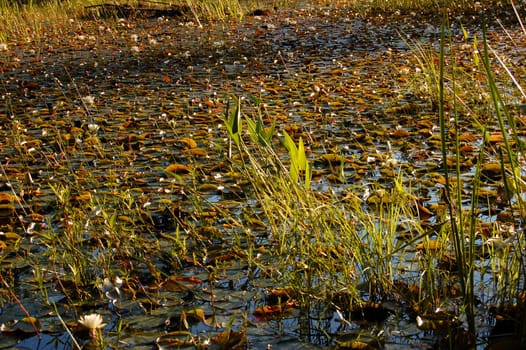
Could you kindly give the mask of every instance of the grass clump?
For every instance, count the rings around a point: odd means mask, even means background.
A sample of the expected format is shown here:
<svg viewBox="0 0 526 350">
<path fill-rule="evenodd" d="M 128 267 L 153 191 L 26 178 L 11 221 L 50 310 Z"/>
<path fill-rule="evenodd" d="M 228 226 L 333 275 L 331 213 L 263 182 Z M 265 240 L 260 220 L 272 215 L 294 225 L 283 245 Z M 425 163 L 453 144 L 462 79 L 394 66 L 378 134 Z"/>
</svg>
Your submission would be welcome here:
<svg viewBox="0 0 526 350">
<path fill-rule="evenodd" d="M 367 15 L 381 14 L 383 16 L 392 14 L 405 15 L 412 13 L 423 16 L 439 16 L 444 10 L 451 15 L 460 15 L 475 14 L 508 6 L 508 2 L 500 0 L 495 0 L 483 2 L 478 2 L 466 0 L 459 1 L 449 0 L 395 0 L 391 1 L 373 0 L 360 1 L 350 0 L 351 6 L 355 7 L 360 14 Z"/>
<path fill-rule="evenodd" d="M 59 35 L 63 31 L 69 29 L 63 28 L 65 23 L 89 17 L 96 18 L 118 19 L 122 15 L 137 17 L 148 14 L 150 10 L 167 10 L 166 15 L 174 14 L 169 9 L 181 9 L 184 16 L 182 19 L 188 21 L 196 21 L 199 26 L 204 21 L 226 19 L 240 20 L 244 14 L 249 12 L 261 5 L 256 1 L 223 0 L 219 1 L 203 0 L 181 0 L 174 3 L 131 1 L 125 1 L 116 3 L 99 0 L 35 1 L 16 1 L 0 0 L 0 43 L 6 44 L 22 40 L 32 42 L 52 33 Z M 159 16 L 163 16 L 163 12 L 159 12 Z M 118 6 L 122 6 L 121 11 Z"/>
<path fill-rule="evenodd" d="M 244 177 L 251 179 L 253 191 L 269 231 L 266 263 L 260 262 L 262 271 L 275 271 L 274 277 L 281 288 L 289 288 L 307 316 L 314 310 L 330 316 L 334 311 L 346 319 L 363 318 L 361 311 L 366 305 L 375 305 L 389 299 L 396 300 L 409 297 L 406 286 L 410 283 L 418 284 L 419 276 L 405 270 L 414 258 L 417 242 L 425 252 L 425 258 L 420 259 L 421 263 L 437 254 L 436 249 L 423 246 L 436 231 L 426 232 L 414 218 L 416 201 L 402 183 L 402 177 L 396 178 L 387 186 L 376 185 L 350 186 L 343 192 L 334 192 L 329 188 L 321 193 L 314 185 L 308 173 L 310 168 L 301 139 L 294 141 L 284 132 L 282 137 L 264 138 L 258 137 L 256 129 L 248 128 L 248 140 L 239 136 L 244 134 L 240 128 L 235 140 L 243 160 L 241 164 Z M 424 309 L 432 308 L 436 299 L 444 296 L 430 285 L 426 292 L 410 296 L 412 302 Z M 404 230 L 415 235 L 415 239 L 408 243 L 399 234 Z M 288 151 L 288 158 L 284 162 L 279 150 L 283 147 Z M 255 122 L 245 115 L 249 124 Z M 390 315 L 388 309 L 383 317 Z"/>
</svg>

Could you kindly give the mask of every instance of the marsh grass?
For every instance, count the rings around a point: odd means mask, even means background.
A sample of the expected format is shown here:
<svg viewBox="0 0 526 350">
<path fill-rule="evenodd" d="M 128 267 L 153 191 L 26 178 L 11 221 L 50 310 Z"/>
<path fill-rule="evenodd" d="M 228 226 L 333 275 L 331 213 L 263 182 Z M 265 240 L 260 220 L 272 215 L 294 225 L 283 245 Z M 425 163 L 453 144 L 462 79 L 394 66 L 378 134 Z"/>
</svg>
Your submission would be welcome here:
<svg viewBox="0 0 526 350">
<path fill-rule="evenodd" d="M 310 178 L 294 162 L 295 152 L 302 152 L 301 139 L 293 141 L 287 133 L 278 138 L 280 143 L 267 138 L 265 142 L 253 142 L 264 138 L 254 135 L 255 129 L 240 130 L 244 135 L 247 131 L 250 136 L 238 138 L 236 144 L 244 159 L 240 164 L 245 177 L 250 179 L 256 197 L 270 232 L 268 253 L 270 257 L 266 270 L 279 271 L 276 280 L 282 288 L 291 288 L 301 307 L 309 310 L 315 307 L 321 307 L 324 313 L 337 311 L 352 318 L 352 311 L 369 302 L 380 302 L 387 297 L 400 298 L 405 292 L 396 287 L 396 281 L 400 282 L 411 259 L 406 259 L 404 254 L 413 257 L 415 252 L 414 244 L 406 244 L 399 236 L 401 224 L 409 232 L 418 233 L 418 243 L 429 238 L 414 216 L 415 197 L 402 185 L 402 174 L 394 179 L 390 187 L 371 185 L 354 187 L 350 186 L 344 195 L 328 189 L 322 193 L 312 186 Z M 423 293 L 412 300 L 415 304 L 427 304 L 430 309 L 438 296 L 433 288 L 428 288 L 428 293 Z M 423 247 L 425 259 L 433 259 L 437 249 Z M 281 154 L 276 151 L 285 146 L 289 156 L 284 161 Z M 303 153 L 300 157 L 305 170 L 310 167 Z M 407 274 L 406 278 L 418 284 L 418 276 Z M 247 121 L 253 118 L 245 115 Z M 291 142 L 297 143 L 293 148 Z"/>
<path fill-rule="evenodd" d="M 5 44 L 21 40 L 26 41 L 37 41 L 44 35 L 61 32 L 65 23 L 83 18 L 87 12 L 86 7 L 114 2 L 95 0 L 38 1 L 20 2 L 5 0 L 0 0 L 0 43 Z M 192 14 L 188 20 L 194 19 L 200 26 L 202 21 L 216 20 L 221 19 L 239 20 L 247 13 L 261 6 L 265 9 L 269 7 L 269 4 L 251 0 L 246 1 L 232 0 L 211 1 L 207 0 L 181 0 L 173 2 L 145 2 L 132 0 L 120 2 L 117 4 L 143 7 L 148 6 L 178 5 L 187 6 Z M 276 1 L 273 6 L 288 6 L 287 2 Z"/>
<path fill-rule="evenodd" d="M 301 305 L 308 308 L 320 302 L 330 309 L 349 311 L 366 300 L 381 300 L 394 292 L 414 305 L 418 314 L 430 316 L 443 307 L 452 311 L 448 333 L 455 334 L 460 319 L 464 320 L 468 330 L 466 344 L 473 347 L 477 333 L 477 307 L 482 293 L 489 293 L 488 303 L 523 304 L 525 265 L 523 256 L 524 190 L 524 175 L 520 170 L 524 160 L 524 147 L 515 124 L 515 118 L 508 109 L 494 80 L 487 37 L 482 38 L 482 56 L 476 38 L 463 47 L 471 50 L 473 67 L 461 69 L 457 60 L 457 55 L 446 20 L 443 26 L 439 53 L 417 47 L 423 72 L 430 87 L 430 97 L 438 110 L 443 172 L 445 180 L 441 200 L 446 209 L 440 217 L 436 230 L 425 231 L 413 218 L 415 199 L 398 178 L 394 179 L 390 187 L 350 187 L 348 197 L 336 196 L 330 188 L 321 194 L 308 187 L 293 161 L 303 146 L 301 138 L 293 141 L 284 133 L 279 144 L 271 143 L 267 137 L 264 143 L 248 142 L 239 136 L 235 142 L 244 157 L 243 170 L 250 179 L 271 233 L 270 252 L 275 269 L 281 272 L 278 279 L 284 286 L 292 287 Z M 493 222 L 490 237 L 481 235 L 480 205 L 481 199 L 480 190 L 488 160 L 497 160 L 501 166 L 502 184 L 506 200 L 504 211 L 511 215 L 510 223 Z M 460 150 L 462 126 L 461 115 L 472 116 L 472 124 L 479 128 L 480 147 L 475 154 L 472 175 L 466 179 L 463 169 L 465 161 Z M 483 86 L 480 74 L 486 77 L 486 92 L 482 107 L 471 106 L 469 88 L 473 74 L 477 75 L 476 86 Z M 408 267 L 401 257 L 414 255 L 419 263 L 420 276 L 404 275 L 400 266 Z M 397 277 L 416 282 L 418 286 L 418 296 L 410 296 L 396 288 Z M 409 224 L 415 238 L 406 243 L 398 239 L 401 223 Z M 502 144 L 497 145 L 489 140 L 491 130 L 498 130 L 503 136 Z M 371 190 L 376 197 L 373 206 L 360 195 Z M 284 162 L 276 150 L 283 145 L 288 151 L 288 159 Z M 489 266 L 480 260 L 482 250 L 489 254 Z M 451 299 L 460 300 L 459 310 L 452 310 Z M 345 307 L 333 300 L 344 293 Z M 260 139 L 252 127 L 248 140 Z M 489 270 L 490 286 L 484 286 L 483 281 Z M 308 167 L 308 160 L 301 157 L 301 163 Z M 449 268 L 443 268 L 445 257 Z M 519 322 L 519 329 L 524 329 L 524 324 Z"/>
<path fill-rule="evenodd" d="M 38 3 L 29 2 L 27 4 L 2 0 L 0 3 L 0 40 L 5 43 L 10 42 L 15 42 L 19 40 L 27 40 L 31 41 L 36 40 L 41 37 L 44 31 L 51 31 L 59 27 L 69 19 L 80 16 L 85 6 L 93 2 L 76 0 L 60 2 L 53 1 Z"/>
<path fill-rule="evenodd" d="M 474 337 L 476 333 L 476 303 L 481 291 L 475 280 L 485 275 L 486 267 L 478 262 L 480 249 L 488 249 L 492 288 L 485 288 L 492 297 L 491 302 L 510 304 L 524 304 L 519 297 L 524 290 L 525 273 L 523 257 L 524 217 L 524 175 L 520 169 L 523 165 L 524 155 L 524 146 L 516 126 L 517 115 L 513 115 L 505 100 L 515 101 L 513 96 L 523 96 L 522 89 L 508 68 L 506 72 L 518 91 L 506 91 L 507 98 L 503 97 L 500 86 L 507 86 L 501 82 L 497 83 L 494 77 L 495 66 L 490 57 L 491 53 L 498 55 L 489 49 L 489 41 L 484 31 L 481 44 L 473 37 L 471 41 L 473 56 L 469 70 L 459 69 L 459 48 L 452 43 L 449 22 L 445 16 L 439 50 L 436 57 L 430 50 L 414 44 L 413 48 L 418 53 L 429 91 L 438 94 L 431 99 L 437 102 L 441 137 L 442 166 L 445 182 L 443 197 L 448 213 L 444 219 L 448 222 L 446 240 L 452 244 L 462 296 L 462 311 L 465 315 L 470 335 Z M 501 175 L 500 183 L 506 203 L 504 210 L 511 214 L 506 223 L 499 222 L 499 213 L 491 213 L 497 217 L 489 237 L 481 237 L 479 214 L 480 194 L 487 162 L 499 163 Z M 459 137 L 466 121 L 459 118 L 466 115 L 471 116 L 471 123 L 478 128 L 479 149 L 475 157 L 472 176 L 468 180 L 463 176 L 461 168 L 465 160 L 460 149 L 462 144 Z M 474 84 L 484 90 L 481 108 L 465 102 L 476 100 L 470 97 Z M 490 140 L 491 135 L 502 135 L 498 144 Z M 478 79 L 469 79 L 470 74 L 477 74 Z M 465 193 L 463 189 L 469 183 L 469 193 Z M 481 73 L 485 78 L 485 86 L 480 78 Z M 467 208 L 463 204 L 467 199 L 470 204 Z M 463 37 L 468 38 L 466 30 Z M 470 70 L 475 73 L 464 73 Z M 502 65 L 502 60 L 496 61 Z M 520 329 L 525 329 L 521 323 Z"/>
<path fill-rule="evenodd" d="M 462 14 L 474 14 L 508 5 L 507 1 L 495 0 L 483 2 L 478 2 L 466 0 L 457 1 L 451 0 L 393 0 L 389 1 L 375 0 L 350 0 L 349 3 L 356 8 L 358 12 L 364 15 L 372 15 L 379 14 L 383 15 L 396 13 L 399 14 L 406 14 L 411 13 L 419 15 L 434 16 L 439 16 L 444 10 L 451 15 Z"/>
</svg>

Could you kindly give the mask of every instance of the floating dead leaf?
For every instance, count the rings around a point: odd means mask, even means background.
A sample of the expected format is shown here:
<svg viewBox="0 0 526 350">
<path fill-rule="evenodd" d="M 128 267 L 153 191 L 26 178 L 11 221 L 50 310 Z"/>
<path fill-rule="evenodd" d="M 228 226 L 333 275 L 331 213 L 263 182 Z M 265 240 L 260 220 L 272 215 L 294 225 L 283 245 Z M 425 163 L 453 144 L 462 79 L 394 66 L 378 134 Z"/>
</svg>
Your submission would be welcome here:
<svg viewBox="0 0 526 350">
<path fill-rule="evenodd" d="M 191 309 L 193 310 L 185 311 L 183 309 L 181 316 L 181 322 L 183 326 L 187 329 L 189 329 L 191 324 L 197 324 L 195 323 L 201 322 L 205 324 L 205 325 L 209 325 L 205 316 L 204 310 L 200 309 Z"/>
<path fill-rule="evenodd" d="M 192 276 L 172 276 L 171 279 L 177 281 L 188 282 L 192 284 L 201 284 L 204 282 L 200 279 Z"/>
<path fill-rule="evenodd" d="M 208 265 L 215 265 L 224 262 L 230 261 L 237 258 L 238 256 L 232 252 L 221 253 L 217 251 L 209 254 L 207 258 L 206 263 Z"/>
<path fill-rule="evenodd" d="M 437 240 L 431 239 L 423 242 L 421 242 L 415 245 L 416 250 L 436 251 L 442 248 L 442 243 Z"/>
<path fill-rule="evenodd" d="M 441 185 L 446 185 L 446 181 L 445 177 L 441 174 L 437 173 L 430 173 L 429 175 L 432 180 L 433 181 Z"/>
<path fill-rule="evenodd" d="M 473 166 L 473 159 L 471 158 L 460 158 L 459 160 L 458 158 L 459 166 L 462 168 L 468 168 Z M 448 167 L 456 167 L 457 161 L 457 157 L 453 156 L 449 156 L 451 157 L 447 157 L 446 162 Z"/>
<path fill-rule="evenodd" d="M 418 129 L 418 134 L 423 137 L 429 137 L 433 135 L 433 133 L 432 129 L 424 128 L 420 128 L 422 129 Z"/>
<path fill-rule="evenodd" d="M 421 220 L 428 220 L 431 216 L 432 218 L 433 214 L 428 208 L 423 205 L 418 201 L 417 200 L 416 207 L 418 215 Z"/>
<path fill-rule="evenodd" d="M 84 192 L 79 194 L 72 197 L 73 202 L 77 203 L 89 201 L 91 198 L 91 192 L 87 191 Z"/>
<path fill-rule="evenodd" d="M 211 339 L 211 342 L 217 346 L 219 350 L 234 350 L 245 349 L 245 345 L 247 340 L 246 333 L 243 331 L 237 331 L 230 329 L 219 334 Z"/>
<path fill-rule="evenodd" d="M 123 222 L 129 223 L 130 224 L 134 224 L 134 220 L 127 216 L 121 215 L 117 217 L 119 218 L 118 219 Z"/>
<path fill-rule="evenodd" d="M 470 132 L 464 132 L 458 136 L 458 140 L 461 141 L 463 141 L 472 142 L 477 140 L 477 136 Z"/>
<path fill-rule="evenodd" d="M 330 71 L 330 74 L 333 75 L 343 75 L 345 73 L 345 69 L 334 69 Z"/>
<path fill-rule="evenodd" d="M 410 136 L 410 134 L 408 130 L 400 128 L 398 128 L 391 132 L 391 136 L 397 138 L 405 138 Z"/>
<path fill-rule="evenodd" d="M 191 138 L 182 138 L 177 141 L 177 142 L 183 145 L 184 147 L 189 148 L 196 148 L 197 146 L 197 142 Z"/>
<path fill-rule="evenodd" d="M 473 146 L 469 145 L 462 145 L 459 149 L 460 153 L 467 153 L 475 151 L 475 148 Z"/>
<path fill-rule="evenodd" d="M 15 212 L 15 206 L 11 204 L 0 204 L 0 217 L 7 217 L 13 215 Z"/>
<path fill-rule="evenodd" d="M 21 236 L 14 232 L 5 232 L 0 234 L 0 237 L 3 237 L 7 240 L 16 240 L 14 241 L 21 239 Z"/>
<path fill-rule="evenodd" d="M 167 166 L 165 170 L 170 173 L 179 174 L 186 174 L 190 173 L 190 168 L 187 166 L 182 164 L 174 163 Z"/>
<path fill-rule="evenodd" d="M 190 235 L 193 236 L 198 237 L 203 240 L 215 239 L 219 239 L 223 236 L 222 231 L 212 226 L 201 226 L 197 228 L 196 228 L 192 231 L 190 231 Z"/>
<path fill-rule="evenodd" d="M 256 316 L 264 318 L 269 317 L 273 317 L 281 315 L 286 311 L 291 309 L 297 307 L 296 302 L 293 300 L 280 304 L 274 305 L 265 305 L 261 307 L 255 309 L 253 313 Z"/>
<path fill-rule="evenodd" d="M 34 317 L 25 317 L 21 319 L 11 322 L 7 322 L 2 325 L 2 333 L 26 333 L 24 334 L 30 333 L 32 334 L 40 332 L 42 326 L 40 320 Z"/>
<path fill-rule="evenodd" d="M 12 203 L 15 199 L 16 198 L 12 195 L 8 193 L 2 192 L 0 192 L 0 203 Z"/>
<path fill-rule="evenodd" d="M 340 165 L 345 162 L 346 158 L 342 156 L 337 154 L 329 153 L 328 154 L 324 154 L 319 157 L 315 160 L 315 163 L 320 163 L 328 165 Z"/>
<path fill-rule="evenodd" d="M 288 116 L 284 114 L 278 114 L 280 113 L 276 114 L 276 119 L 280 121 L 286 122 L 288 120 Z"/>
<path fill-rule="evenodd" d="M 198 189 L 201 192 L 211 192 L 216 191 L 218 190 L 218 186 L 214 184 L 203 184 L 199 186 Z"/>
<path fill-rule="evenodd" d="M 160 337 L 156 339 L 157 346 L 161 349 L 179 349 L 182 347 L 192 347 L 198 345 L 198 338 L 191 333 L 186 331 L 176 331 L 170 332 L 164 334 Z"/>
<path fill-rule="evenodd" d="M 493 178 L 502 176 L 502 168 L 500 163 L 484 163 L 482 166 L 482 172 L 486 175 Z"/>
<path fill-rule="evenodd" d="M 166 290 L 168 291 L 175 292 L 187 292 L 194 287 L 192 286 L 194 285 L 185 283 L 187 281 L 180 281 L 177 276 L 171 276 L 169 277 L 163 281 L 161 287 Z"/>
<path fill-rule="evenodd" d="M 488 141 L 491 143 L 499 143 L 503 142 L 504 139 L 502 133 L 500 132 L 493 132 L 489 134 Z"/>
<path fill-rule="evenodd" d="M 36 222 L 43 222 L 45 219 L 44 215 L 42 215 L 38 213 L 31 213 L 29 216 L 31 219 L 32 220 Z"/>
<path fill-rule="evenodd" d="M 205 149 L 199 148 L 188 148 L 190 149 L 186 149 L 182 152 L 185 154 L 195 156 L 207 156 L 208 154 L 208 153 Z"/>
<path fill-rule="evenodd" d="M 202 211 L 198 210 L 194 212 L 194 215 L 199 218 L 213 218 L 217 216 L 218 214 L 218 212 L 214 210 Z"/>
<path fill-rule="evenodd" d="M 278 95 L 279 94 L 278 90 L 275 89 L 269 86 L 265 85 L 264 88 L 265 90 L 274 95 Z"/>
<path fill-rule="evenodd" d="M 291 134 L 298 133 L 296 132 L 300 131 L 300 126 L 299 126 L 296 124 L 292 124 L 290 125 L 286 125 L 284 128 L 287 133 Z"/>
<path fill-rule="evenodd" d="M 419 329 L 424 330 L 444 330 L 449 329 L 459 324 L 459 321 L 454 316 L 444 312 L 438 312 L 428 315 L 422 316 L 418 315 L 416 318 L 417 325 Z"/>
<path fill-rule="evenodd" d="M 353 332 L 352 334 L 342 335 L 335 339 L 336 349 L 342 349 L 365 350 L 370 350 L 383 349 L 383 339 L 379 337 L 375 337 L 365 333 L 361 334 L 360 332 L 356 333 Z"/>
<path fill-rule="evenodd" d="M 377 189 L 366 199 L 367 203 L 370 204 L 378 205 L 383 204 L 387 204 L 391 202 L 391 197 L 388 191 L 387 191 L 383 189 Z"/>
<path fill-rule="evenodd" d="M 284 301 L 289 300 L 294 293 L 292 287 L 284 287 L 280 288 L 276 288 L 269 291 L 267 296 L 266 299 L 268 303 L 275 304 L 279 304 Z"/>
<path fill-rule="evenodd" d="M 373 347 L 369 344 L 363 341 L 357 340 L 350 340 L 344 341 L 336 340 L 337 348 L 337 349 L 341 349 L 366 350 L 378 349 L 377 347 Z"/>
</svg>

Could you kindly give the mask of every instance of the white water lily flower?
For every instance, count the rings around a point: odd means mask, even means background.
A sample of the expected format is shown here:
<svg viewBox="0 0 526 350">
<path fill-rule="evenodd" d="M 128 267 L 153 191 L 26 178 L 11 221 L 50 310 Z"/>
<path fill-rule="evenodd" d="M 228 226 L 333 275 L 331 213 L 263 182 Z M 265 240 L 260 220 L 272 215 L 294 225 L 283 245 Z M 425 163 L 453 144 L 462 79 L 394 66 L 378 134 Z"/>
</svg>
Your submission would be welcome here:
<svg viewBox="0 0 526 350">
<path fill-rule="evenodd" d="M 81 316 L 78 322 L 78 323 L 91 330 L 94 330 L 101 329 L 106 326 L 101 315 L 100 314 L 92 313 L 94 314 L 85 315 Z"/>
<path fill-rule="evenodd" d="M 89 95 L 81 97 L 82 102 L 87 105 L 94 105 L 95 103 L 95 97 L 91 95 Z"/>
<path fill-rule="evenodd" d="M 93 123 L 89 123 L 88 125 L 88 129 L 89 131 L 95 133 L 93 132 L 97 132 L 100 128 L 100 125 Z"/>
</svg>

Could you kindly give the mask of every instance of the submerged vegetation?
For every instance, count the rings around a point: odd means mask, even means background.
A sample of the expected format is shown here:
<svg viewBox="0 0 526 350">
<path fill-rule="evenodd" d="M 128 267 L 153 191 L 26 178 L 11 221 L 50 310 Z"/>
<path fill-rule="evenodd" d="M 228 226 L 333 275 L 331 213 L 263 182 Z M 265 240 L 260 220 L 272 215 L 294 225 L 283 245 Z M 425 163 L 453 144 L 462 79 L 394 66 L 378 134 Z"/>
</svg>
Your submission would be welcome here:
<svg viewBox="0 0 526 350">
<path fill-rule="evenodd" d="M 298 7 L 289 2 L 261 3 L 186 1 L 179 4 L 129 3 L 125 9 L 147 6 L 174 15 L 175 5 L 187 12 L 171 17 L 125 12 L 131 17 L 101 16 L 99 3 L 69 1 L 0 5 L 1 142 L 0 177 L 0 347 L 58 348 L 207 348 L 216 349 L 325 347 L 347 349 L 424 346 L 443 348 L 476 348 L 521 347 L 526 341 L 526 268 L 525 253 L 526 186 L 524 66 L 522 8 L 505 2 L 341 1 Z M 426 23 L 410 20 L 407 16 L 429 19 Z M 445 9 L 432 18 L 427 10 Z"/>
</svg>

